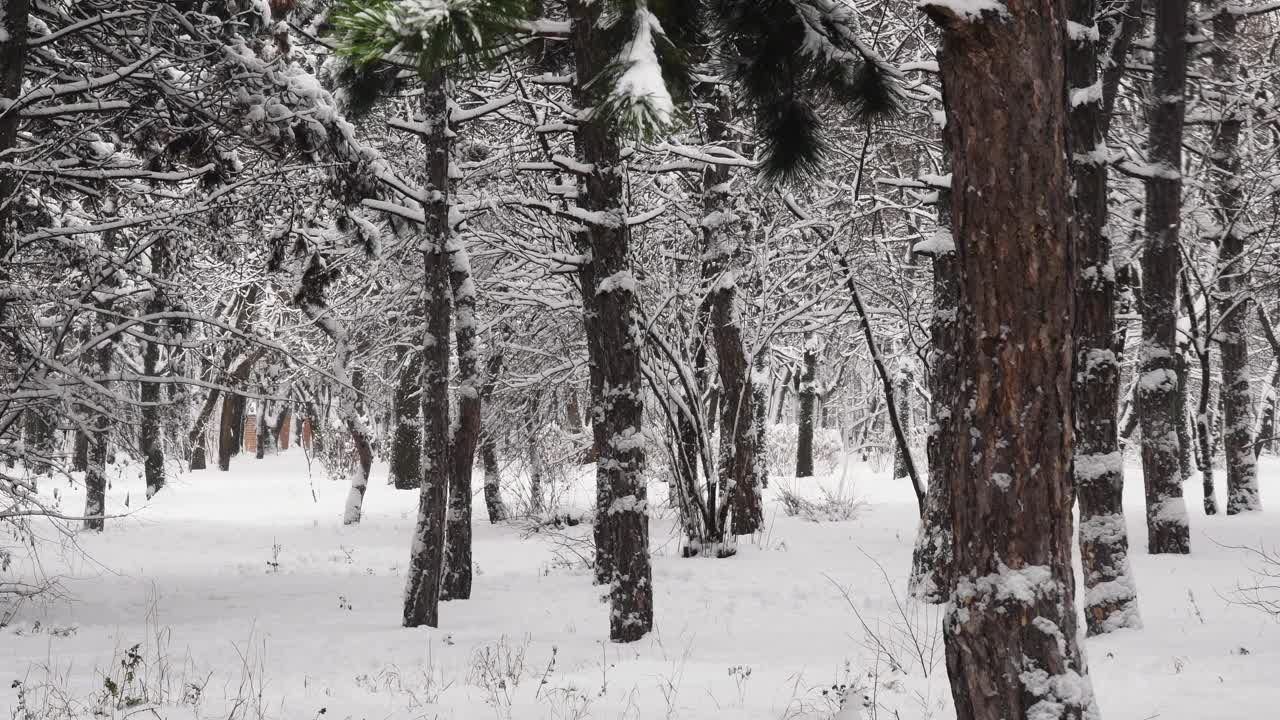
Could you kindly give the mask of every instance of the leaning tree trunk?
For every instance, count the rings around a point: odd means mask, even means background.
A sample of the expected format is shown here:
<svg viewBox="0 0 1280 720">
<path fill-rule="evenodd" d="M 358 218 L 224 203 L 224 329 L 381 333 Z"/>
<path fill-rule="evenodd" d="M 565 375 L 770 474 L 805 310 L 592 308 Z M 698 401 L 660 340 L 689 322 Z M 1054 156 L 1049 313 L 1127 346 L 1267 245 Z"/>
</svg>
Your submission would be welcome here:
<svg viewBox="0 0 1280 720">
<path fill-rule="evenodd" d="M 164 459 L 161 443 L 162 432 L 161 425 L 161 386 L 157 377 L 162 345 L 159 339 L 161 327 L 158 323 L 148 323 L 147 333 L 152 339 L 144 340 L 143 363 L 145 380 L 139 384 L 140 399 L 143 404 L 141 411 L 140 450 L 144 458 L 144 471 L 147 499 L 153 497 L 164 485 Z M 159 232 L 151 247 L 151 271 L 158 278 L 168 278 L 169 260 L 168 238 L 164 232 Z M 161 287 L 152 287 L 152 296 L 147 305 L 148 314 L 160 313 L 165 309 Z"/>
<path fill-rule="evenodd" d="M 590 256 L 592 286 L 584 283 L 584 312 L 594 315 L 594 322 L 587 323 L 589 361 L 599 370 L 600 391 L 593 399 L 593 421 L 600 426 L 597 468 L 597 490 L 607 492 L 607 506 L 603 506 L 607 536 L 603 549 L 610 571 L 610 639 L 618 643 L 638 640 L 653 628 L 653 596 L 649 550 L 647 494 L 643 476 L 641 342 L 643 335 L 635 316 L 637 279 L 629 271 L 630 233 L 622 206 L 625 172 L 617 140 L 603 123 L 588 121 L 579 126 L 576 134 L 577 158 L 590 169 L 581 178 L 577 204 L 592 217 L 576 238 Z M 575 103 L 586 109 L 591 99 L 584 86 L 609 67 L 614 50 L 597 35 L 603 3 L 570 0 L 571 36 L 576 68 Z"/>
<path fill-rule="evenodd" d="M 1226 510 L 1228 515 L 1261 509 L 1254 446 L 1253 399 L 1249 384 L 1248 315 L 1250 300 L 1248 294 L 1248 268 L 1244 255 L 1246 247 L 1243 224 L 1244 194 L 1239 176 L 1240 168 L 1239 143 L 1247 101 L 1231 91 L 1241 78 L 1238 50 L 1238 16 L 1225 8 L 1220 8 L 1212 21 L 1213 34 L 1212 73 L 1222 99 L 1213 133 L 1210 162 L 1217 177 L 1216 220 L 1222 229 L 1218 263 L 1219 340 L 1221 353 L 1222 385 L 1221 390 L 1224 408 L 1227 497 Z"/>
<path fill-rule="evenodd" d="M 795 477 L 811 477 L 814 473 L 813 448 L 816 396 L 816 375 L 818 356 L 816 338 L 810 336 L 805 339 L 803 350 L 803 369 L 801 373 L 797 392 L 799 400 L 796 468 Z"/>
<path fill-rule="evenodd" d="M 1073 474 L 1080 515 L 1079 542 L 1085 589 L 1084 607 L 1087 633 L 1091 636 L 1126 627 L 1141 627 L 1135 588 L 1129 568 L 1127 528 L 1123 511 L 1123 455 L 1119 445 L 1117 421 L 1120 381 L 1119 359 L 1115 349 L 1115 274 L 1112 262 L 1112 241 L 1107 229 L 1108 177 L 1105 138 L 1109 123 L 1104 95 L 1114 94 L 1117 86 L 1106 84 L 1098 69 L 1113 43 L 1129 44 L 1133 30 L 1117 15 L 1103 15 L 1095 25 L 1096 0 L 1069 0 L 1068 9 L 1076 31 L 1069 34 L 1066 61 L 1071 102 L 1068 119 L 1068 145 L 1071 153 L 1074 212 L 1072 224 L 1076 273 L 1073 394 L 1075 429 Z"/>
<path fill-rule="evenodd" d="M 475 453 L 481 428 L 482 380 L 479 371 L 475 313 L 476 296 L 467 249 L 459 237 L 450 235 L 450 278 L 455 318 L 455 333 L 459 376 L 458 399 L 458 419 L 451 442 L 445 565 L 441 591 L 441 600 L 467 599 L 471 596 L 472 574 L 472 490 L 471 481 Z"/>
<path fill-rule="evenodd" d="M 895 390 L 895 407 L 901 428 L 905 436 L 909 437 L 912 419 L 911 418 L 910 392 L 912 388 L 914 375 L 909 363 L 903 361 L 894 378 Z M 905 447 L 899 443 L 895 443 L 893 478 L 898 479 L 909 478 L 910 474 L 908 469 L 909 453 L 909 447 Z"/>
<path fill-rule="evenodd" d="M 1183 422 L 1178 406 L 1177 292 L 1181 262 L 1179 241 L 1182 188 L 1181 170 L 1186 64 L 1187 0 L 1164 0 L 1155 6 L 1154 51 L 1148 175 L 1146 182 L 1145 238 L 1141 258 L 1143 285 L 1142 299 L 1143 345 L 1140 361 L 1139 401 L 1149 549 L 1151 553 L 1189 553 L 1189 528 L 1180 475 L 1178 425 Z"/>
<path fill-rule="evenodd" d="M 426 128 L 423 136 L 426 147 L 426 186 L 422 195 L 429 199 L 424 208 L 424 293 L 426 323 L 423 336 L 422 433 L 424 447 L 419 508 L 412 549 L 404 605 L 403 624 L 407 627 L 438 626 L 438 606 L 441 589 L 445 546 L 446 501 L 450 474 L 450 404 L 449 400 L 450 268 L 447 246 L 450 229 L 448 222 L 450 135 L 445 74 L 438 71 L 425 80 L 422 106 Z"/>
<path fill-rule="evenodd" d="M 954 155 L 952 207 L 960 281 L 958 392 L 950 409 L 957 425 L 951 454 L 955 584 L 944 625 L 947 662 L 958 720 L 993 720 L 1046 717 L 1069 720 L 1098 717 L 1077 632 L 1072 563 L 1072 358 L 1074 278 L 1063 56 L 1066 18 L 1064 0 L 1032 0 L 961 12 L 947 2 L 923 7 L 943 29 L 943 87 L 947 139 Z"/>
</svg>

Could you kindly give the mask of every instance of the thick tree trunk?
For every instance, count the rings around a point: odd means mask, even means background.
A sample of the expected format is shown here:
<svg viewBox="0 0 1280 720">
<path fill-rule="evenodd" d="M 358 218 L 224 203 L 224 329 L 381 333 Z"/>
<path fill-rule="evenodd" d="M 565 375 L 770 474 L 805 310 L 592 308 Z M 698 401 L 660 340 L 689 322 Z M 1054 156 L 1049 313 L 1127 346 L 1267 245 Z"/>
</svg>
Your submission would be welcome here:
<svg viewBox="0 0 1280 720">
<path fill-rule="evenodd" d="M 944 31 L 942 75 L 947 137 L 954 156 L 952 210 L 960 279 L 958 391 L 951 409 L 956 425 L 951 454 L 955 584 L 944 625 L 947 661 L 958 720 L 1001 720 L 1051 716 L 1059 720 L 1081 720 L 1098 716 L 1077 632 L 1072 563 L 1072 387 L 1074 269 L 1066 127 L 1066 85 L 1063 67 L 1066 14 L 1063 0 L 1033 0 L 960 14 L 949 4 L 923 6 Z"/>
<path fill-rule="evenodd" d="M 449 114 L 444 73 L 438 72 L 424 81 L 423 104 L 423 121 L 426 125 L 426 169 L 424 246 L 424 300 L 426 304 L 426 325 L 423 339 L 422 432 L 424 450 L 421 460 L 422 477 L 418 512 L 405 597 L 403 624 L 407 627 L 438 626 L 438 606 L 441 589 L 445 547 L 446 502 L 450 475 L 449 337 L 450 333 L 450 264 L 447 248 L 448 236 L 450 130 L 447 120 Z"/>
<path fill-rule="evenodd" d="M 799 379 L 798 395 L 799 401 L 796 468 L 795 477 L 811 477 L 814 473 L 813 448 L 813 439 L 815 419 L 816 383 L 816 376 L 818 356 L 817 339 L 811 336 L 806 338 L 803 349 L 803 369 Z"/>
<path fill-rule="evenodd" d="M 1180 474 L 1178 425 L 1184 422 L 1178 410 L 1179 378 L 1176 337 L 1178 280 L 1181 268 L 1179 240 L 1182 187 L 1181 170 L 1186 64 L 1187 0 L 1166 0 L 1155 5 L 1152 105 L 1149 115 L 1150 133 L 1144 244 L 1141 256 L 1143 283 L 1142 301 L 1143 341 L 1139 372 L 1140 415 L 1149 553 L 1189 553 L 1189 528 Z"/>
<path fill-rule="evenodd" d="M 441 600 L 467 599 L 471 596 L 472 574 L 472 473 L 475 453 L 481 429 L 482 394 L 484 381 L 480 376 L 476 335 L 476 296 L 467 249 L 459 237 L 450 235 L 450 278 L 455 320 L 455 333 L 459 376 L 458 399 L 458 420 L 451 442 L 451 462 L 446 537 L 446 560 L 441 592 Z"/>
<path fill-rule="evenodd" d="M 1115 85 L 1106 86 L 1099 72 L 1100 60 L 1106 56 L 1107 45 L 1129 42 L 1131 35 L 1120 16 L 1103 15 L 1095 25 L 1096 0 L 1069 0 L 1068 9 L 1075 31 L 1068 36 L 1066 64 L 1071 101 L 1068 119 L 1068 144 L 1072 160 L 1074 214 L 1072 220 L 1076 281 L 1075 301 L 1073 394 L 1075 430 L 1073 474 L 1080 515 L 1079 542 L 1085 589 L 1085 618 L 1089 636 L 1127 627 L 1141 627 L 1135 588 L 1129 568 L 1127 528 L 1123 512 L 1123 455 L 1119 445 L 1117 419 L 1120 379 L 1119 359 L 1115 349 L 1115 274 L 1111 256 L 1112 242 L 1107 230 L 1108 176 L 1105 140 L 1109 122 L 1106 97 L 1115 93 Z"/>
<path fill-rule="evenodd" d="M 1212 73 L 1222 97 L 1218 110 L 1219 120 L 1214 129 L 1210 160 L 1217 177 L 1216 220 L 1222 231 L 1219 247 L 1218 274 L 1219 334 L 1222 370 L 1222 397 L 1224 409 L 1227 494 L 1226 511 L 1228 515 L 1261 509 L 1254 446 L 1253 399 L 1249 384 L 1248 315 L 1250 305 L 1248 267 L 1244 256 L 1246 244 L 1240 217 L 1244 209 L 1244 194 L 1239 176 L 1240 168 L 1239 143 L 1247 101 L 1231 91 L 1241 77 L 1238 49 L 1238 17 L 1223 7 L 1213 18 Z"/>
<path fill-rule="evenodd" d="M 578 205 L 595 217 L 578 236 L 579 244 L 590 253 L 593 285 L 583 284 L 584 297 L 591 292 L 592 301 L 584 303 L 584 311 L 596 318 L 587 324 L 589 360 L 598 370 L 602 389 L 594 398 L 593 418 L 601 429 L 597 467 L 598 491 L 607 486 L 608 506 L 603 507 L 607 534 L 604 552 L 610 556 L 610 639 L 618 643 L 638 640 L 653 628 L 653 597 L 649 549 L 647 491 L 641 474 L 644 458 L 642 439 L 641 333 L 634 313 L 637 281 L 628 268 L 630 235 L 622 205 L 624 170 L 617 141 L 603 124 L 588 121 L 579 126 L 576 136 L 578 160 L 591 167 L 580 180 Z M 585 109 L 591 100 L 583 88 L 608 67 L 615 49 L 606 46 L 596 34 L 602 3 L 570 0 L 570 16 L 573 21 L 572 42 L 576 69 L 575 101 Z"/>
<path fill-rule="evenodd" d="M 422 376 L 421 349 L 414 347 L 406 350 L 406 354 L 399 366 L 399 373 L 393 401 L 396 421 L 390 459 L 390 475 L 395 488 L 404 490 L 417 489 L 421 483 L 420 460 L 422 450 L 421 425 L 420 415 L 422 402 L 420 391 Z M 421 320 L 422 315 L 419 311 L 415 316 Z"/>
<path fill-rule="evenodd" d="M 143 374 L 152 380 L 141 382 L 139 390 L 141 403 L 140 450 L 143 456 L 147 499 L 153 497 L 164 485 L 164 459 L 161 443 L 161 386 L 156 380 L 161 353 L 161 343 L 157 340 L 145 340 L 143 354 Z M 169 274 L 169 256 L 168 239 L 163 231 L 156 236 L 151 248 L 151 272 L 159 278 L 167 278 Z M 151 299 L 146 306 L 149 314 L 162 312 L 164 308 L 162 288 L 153 287 Z M 147 334 L 157 339 L 162 328 L 156 322 L 147 325 Z"/>
</svg>

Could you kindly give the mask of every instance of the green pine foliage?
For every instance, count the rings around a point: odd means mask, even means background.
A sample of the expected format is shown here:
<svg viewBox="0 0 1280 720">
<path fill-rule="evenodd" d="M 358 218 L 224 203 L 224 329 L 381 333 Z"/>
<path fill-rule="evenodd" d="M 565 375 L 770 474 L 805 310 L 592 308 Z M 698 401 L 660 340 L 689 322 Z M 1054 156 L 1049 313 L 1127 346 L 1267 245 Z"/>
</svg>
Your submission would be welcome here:
<svg viewBox="0 0 1280 720">
<path fill-rule="evenodd" d="M 869 48 L 859 37 L 853 8 L 832 0 L 710 0 L 718 29 L 717 48 L 729 76 L 742 88 L 746 107 L 754 116 L 761 147 L 762 171 L 768 179 L 789 181 L 811 176 L 819 172 L 828 147 L 824 132 L 821 109 L 828 103 L 840 103 L 860 121 L 872 122 L 898 113 L 901 103 L 898 72 Z"/>
<path fill-rule="evenodd" d="M 379 63 L 389 58 L 402 57 L 411 59 L 423 76 L 445 69 L 482 70 L 501 58 L 531 12 L 528 0 L 342 0 L 330 16 L 329 22 L 340 52 L 361 65 Z"/>
</svg>

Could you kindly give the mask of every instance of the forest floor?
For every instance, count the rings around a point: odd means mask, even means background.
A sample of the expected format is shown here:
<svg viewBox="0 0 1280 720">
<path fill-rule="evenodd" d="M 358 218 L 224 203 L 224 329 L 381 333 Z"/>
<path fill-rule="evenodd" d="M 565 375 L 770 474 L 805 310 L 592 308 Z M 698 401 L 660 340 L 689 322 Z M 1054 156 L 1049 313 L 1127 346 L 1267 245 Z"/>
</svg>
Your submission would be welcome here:
<svg viewBox="0 0 1280 720">
<path fill-rule="evenodd" d="M 818 480 L 775 479 L 767 495 L 767 529 L 728 559 L 682 559 L 672 510 L 659 510 L 652 524 L 656 630 L 640 642 L 623 646 L 607 642 L 607 606 L 575 552 L 590 534 L 587 524 L 529 534 L 529 523 L 488 524 L 480 498 L 476 500 L 474 599 L 442 604 L 440 629 L 402 629 L 400 602 L 417 497 L 384 485 L 385 467 L 376 468 L 359 526 L 340 524 L 346 482 L 328 479 L 297 450 L 259 461 L 242 455 L 227 474 L 212 470 L 179 476 L 147 504 L 140 479 L 116 480 L 108 497 L 109 511 L 132 506 L 101 535 L 83 533 L 42 553 L 46 572 L 60 577 L 61 597 L 25 604 L 0 632 L 0 718 L 106 717 L 275 719 L 534 718 L 831 718 L 837 715 L 841 685 L 867 695 L 860 717 L 916 720 L 952 718 L 937 609 L 906 601 L 905 585 L 916 527 L 916 505 L 908 485 L 856 462 Z M 1242 517 L 1203 517 L 1189 481 L 1193 552 L 1188 558 L 1146 555 L 1139 468 L 1129 465 L 1125 495 L 1144 630 L 1119 632 L 1086 642 L 1092 677 L 1104 718 L 1116 720 L 1254 720 L 1277 717 L 1280 696 L 1280 623 L 1255 609 L 1232 602 L 1237 586 L 1253 584 L 1254 558 L 1240 546 L 1280 545 L 1280 509 Z M 777 488 L 794 487 L 811 497 L 842 489 L 864 501 L 851 521 L 817 522 L 784 515 Z M 1280 462 L 1264 458 L 1262 493 L 1271 508 L 1280 508 Z M 586 485 L 561 493 L 561 511 L 590 506 Z M 64 484 L 57 490 L 64 510 L 82 508 L 80 493 Z"/>
</svg>

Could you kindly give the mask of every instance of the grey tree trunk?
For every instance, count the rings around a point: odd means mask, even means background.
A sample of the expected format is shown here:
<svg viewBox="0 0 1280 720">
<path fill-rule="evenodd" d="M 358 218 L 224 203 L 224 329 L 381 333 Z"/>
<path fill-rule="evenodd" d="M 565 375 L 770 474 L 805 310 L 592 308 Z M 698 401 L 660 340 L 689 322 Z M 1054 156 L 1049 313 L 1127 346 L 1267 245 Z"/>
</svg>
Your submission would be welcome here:
<svg viewBox="0 0 1280 720">
<path fill-rule="evenodd" d="M 1218 264 L 1219 341 L 1221 354 L 1227 493 L 1226 511 L 1228 515 L 1261 510 L 1254 446 L 1254 405 L 1249 383 L 1248 315 L 1250 307 L 1248 267 L 1244 257 L 1246 241 L 1241 225 L 1245 195 L 1239 177 L 1240 167 L 1239 144 L 1247 101 L 1232 92 L 1232 88 L 1242 77 L 1238 52 L 1239 17 L 1223 8 L 1213 16 L 1212 74 L 1222 98 L 1213 132 L 1210 162 L 1216 176 L 1217 194 L 1215 212 L 1218 225 L 1222 228 Z"/>
<path fill-rule="evenodd" d="M 396 424 L 392 442 L 389 473 L 395 488 L 404 490 L 417 489 L 421 483 L 420 458 L 422 450 L 421 423 L 421 412 L 422 398 L 419 394 L 422 380 L 421 350 L 416 347 L 407 349 L 400 366 L 394 398 Z M 417 312 L 416 317 L 422 319 L 422 314 Z"/>
<path fill-rule="evenodd" d="M 1143 345 L 1140 360 L 1139 400 L 1149 553 L 1188 553 L 1190 549 L 1188 520 L 1183 496 L 1179 454 L 1182 449 L 1178 431 L 1180 423 L 1178 350 L 1176 339 L 1178 281 L 1181 268 L 1179 240 L 1182 187 L 1181 168 L 1186 66 L 1187 0 L 1167 0 L 1155 4 L 1154 51 L 1149 151 L 1150 176 L 1146 181 L 1145 237 L 1141 257 L 1143 288 L 1141 303 L 1143 320 Z"/>
<path fill-rule="evenodd" d="M 143 361 L 143 374 L 149 379 L 140 383 L 140 398 L 142 402 L 140 434 L 140 450 L 144 458 L 144 471 L 147 499 L 153 497 L 164 485 L 164 459 L 161 443 L 161 385 L 156 381 L 162 346 L 158 340 L 144 340 Z M 169 252 L 167 235 L 162 232 L 157 234 L 151 248 L 151 272 L 159 278 L 167 278 L 169 274 Z M 164 307 L 163 288 L 152 287 L 152 297 L 146 307 L 148 314 L 163 312 Z M 147 334 L 155 338 L 159 337 L 161 326 L 156 322 L 147 325 Z"/>
<path fill-rule="evenodd" d="M 1134 584 L 1129 567 L 1127 528 L 1123 511 L 1123 455 L 1119 445 L 1117 422 L 1120 381 L 1115 319 L 1116 285 L 1112 256 L 1112 241 L 1107 229 L 1108 166 L 1104 151 L 1110 119 L 1107 109 L 1117 90 L 1120 75 L 1103 76 L 1098 70 L 1110 59 L 1107 51 L 1118 45 L 1127 48 L 1140 23 L 1121 12 L 1122 8 L 1098 16 L 1097 0 L 1069 0 L 1070 20 L 1080 29 L 1068 36 L 1066 63 L 1070 96 L 1083 99 L 1070 105 L 1068 120 L 1068 143 L 1071 154 L 1074 207 L 1073 226 L 1075 270 L 1077 274 L 1073 392 L 1075 431 L 1073 475 L 1079 506 L 1079 542 L 1085 589 L 1085 621 L 1089 636 L 1127 627 L 1141 627 Z M 1124 52 L 1114 61 L 1124 65 Z"/>
<path fill-rule="evenodd" d="M 402 623 L 407 627 L 438 626 L 438 608 L 442 582 L 445 548 L 446 505 L 450 474 L 449 338 L 450 334 L 450 264 L 446 245 L 451 230 L 448 224 L 450 137 L 445 74 L 437 72 L 424 81 L 422 108 L 423 112 L 426 174 L 424 194 L 429 200 L 424 206 L 424 293 L 426 322 L 423 340 L 422 433 L 424 446 L 419 508 L 411 552 Z"/>
<path fill-rule="evenodd" d="M 458 397 L 458 420 L 451 443 L 451 465 L 446 536 L 447 540 L 444 576 L 441 595 L 442 600 L 467 599 L 471 596 L 472 574 L 472 473 L 475 453 L 481 429 L 482 379 L 480 375 L 476 331 L 476 297 L 468 252 L 462 240 L 451 234 L 450 246 L 450 279 L 455 319 L 455 334 L 459 376 Z"/>
<path fill-rule="evenodd" d="M 816 341 L 813 337 L 806 337 L 802 357 L 803 369 L 799 379 L 798 393 L 799 401 L 799 411 L 797 444 L 796 477 L 810 477 L 814 474 L 813 443 L 816 397 L 816 376 L 818 357 Z"/>
<path fill-rule="evenodd" d="M 629 270 L 630 233 L 622 206 L 624 170 L 617 141 L 603 124 L 588 121 L 579 126 L 576 136 L 577 158 L 592 169 L 580 178 L 578 205 L 601 219 L 589 222 L 576 241 L 590 253 L 591 283 L 583 282 L 584 311 L 595 319 L 586 323 L 590 361 L 600 376 L 599 391 L 593 395 L 593 422 L 599 429 L 597 473 L 598 521 L 604 519 L 606 537 L 596 556 L 607 556 L 610 592 L 610 639 L 618 643 L 638 640 L 653 628 L 652 576 L 649 557 L 647 492 L 641 470 L 643 466 L 642 425 L 643 418 L 640 331 L 635 325 L 636 279 Z M 576 68 L 575 103 L 585 109 L 591 101 L 583 87 L 607 68 L 615 48 L 606 47 L 596 33 L 603 3 L 570 0 L 571 38 Z"/>
</svg>

